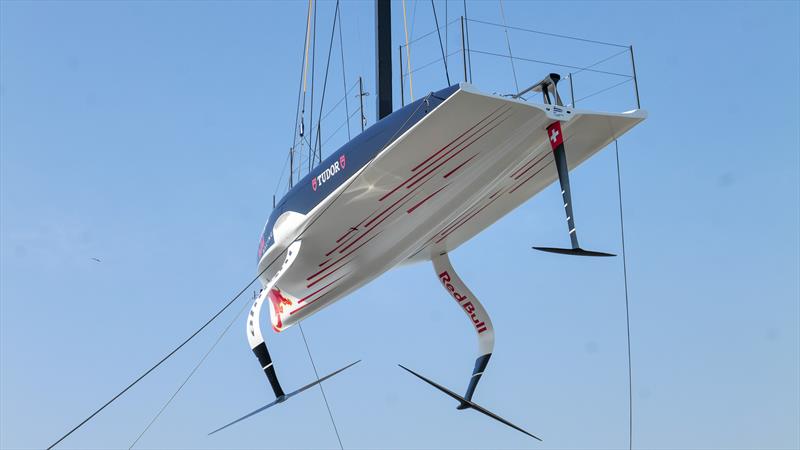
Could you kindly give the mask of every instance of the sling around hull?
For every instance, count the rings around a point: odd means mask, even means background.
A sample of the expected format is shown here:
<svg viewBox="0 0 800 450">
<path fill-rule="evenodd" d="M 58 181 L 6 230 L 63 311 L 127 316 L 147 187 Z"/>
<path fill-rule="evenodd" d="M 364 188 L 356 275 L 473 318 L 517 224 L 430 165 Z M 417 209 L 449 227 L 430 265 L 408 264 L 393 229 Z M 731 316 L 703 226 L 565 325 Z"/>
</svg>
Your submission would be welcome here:
<svg viewBox="0 0 800 450">
<path fill-rule="evenodd" d="M 302 239 L 302 249 L 268 294 L 273 329 L 281 331 L 338 300 L 397 265 L 427 260 L 456 248 L 555 181 L 556 174 L 546 126 L 560 120 L 570 168 L 574 168 L 644 119 L 647 115 L 642 109 L 620 114 L 591 112 L 550 105 L 539 105 L 478 92 L 468 84 L 462 84 L 362 166 L 307 212 L 283 211 L 270 232 L 275 242 L 260 256 L 259 269 L 263 283 L 272 278 L 289 244 Z M 347 176 L 348 154 L 343 152 L 333 164 L 323 165 L 301 182 L 310 180 L 314 193 L 335 178 Z"/>
</svg>

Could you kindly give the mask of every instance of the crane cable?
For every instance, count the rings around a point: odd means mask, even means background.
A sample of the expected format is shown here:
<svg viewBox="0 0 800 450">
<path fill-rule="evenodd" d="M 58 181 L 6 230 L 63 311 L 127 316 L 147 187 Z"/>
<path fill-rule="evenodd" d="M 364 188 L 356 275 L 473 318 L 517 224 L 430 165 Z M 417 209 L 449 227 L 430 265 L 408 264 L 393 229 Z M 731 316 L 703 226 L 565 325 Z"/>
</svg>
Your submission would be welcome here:
<svg viewBox="0 0 800 450">
<path fill-rule="evenodd" d="M 238 312 L 223 330 L 212 345 L 196 364 L 184 380 L 172 394 L 155 415 L 130 445 L 127 450 L 131 450 L 147 432 L 158 419 L 179 393 L 190 380 L 227 333 L 244 312 L 251 305 L 245 302 Z"/>
<path fill-rule="evenodd" d="M 409 38 L 407 22 L 406 5 L 406 1 L 402 0 L 403 18 L 405 37 L 406 44 L 407 62 L 409 82 L 409 87 L 410 95 L 412 102 L 414 101 L 413 86 L 413 78 L 410 53 Z"/>
<path fill-rule="evenodd" d="M 137 378 L 90 415 L 49 446 L 46 449 L 50 450 L 76 431 L 124 394 L 176 353 L 215 320 L 237 300 L 253 283 L 257 281 L 262 274 L 278 259 L 276 258 L 269 264 L 232 298 L 218 311 L 199 328 L 172 350 Z"/>
<path fill-rule="evenodd" d="M 629 449 L 632 450 L 633 422 L 633 404 L 632 381 L 632 367 L 630 321 L 628 283 L 625 238 L 624 228 L 622 194 L 618 142 L 615 138 L 615 148 L 618 188 L 620 223 L 622 249 L 625 299 L 627 346 L 628 381 L 629 433 Z"/>
</svg>

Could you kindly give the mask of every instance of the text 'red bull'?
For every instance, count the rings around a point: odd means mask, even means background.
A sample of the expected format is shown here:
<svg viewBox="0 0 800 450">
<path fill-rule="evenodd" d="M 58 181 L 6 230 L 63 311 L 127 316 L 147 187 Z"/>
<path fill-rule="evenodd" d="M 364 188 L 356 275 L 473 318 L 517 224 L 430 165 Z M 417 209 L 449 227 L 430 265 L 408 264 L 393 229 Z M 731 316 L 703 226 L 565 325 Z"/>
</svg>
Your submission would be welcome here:
<svg viewBox="0 0 800 450">
<path fill-rule="evenodd" d="M 475 307 L 472 302 L 468 301 L 468 297 L 456 292 L 454 285 L 450 283 L 451 277 L 446 270 L 438 275 L 442 283 L 447 290 L 450 291 L 453 297 L 470 317 L 478 333 L 479 334 L 487 330 L 485 322 L 479 319 L 475 311 Z"/>
</svg>

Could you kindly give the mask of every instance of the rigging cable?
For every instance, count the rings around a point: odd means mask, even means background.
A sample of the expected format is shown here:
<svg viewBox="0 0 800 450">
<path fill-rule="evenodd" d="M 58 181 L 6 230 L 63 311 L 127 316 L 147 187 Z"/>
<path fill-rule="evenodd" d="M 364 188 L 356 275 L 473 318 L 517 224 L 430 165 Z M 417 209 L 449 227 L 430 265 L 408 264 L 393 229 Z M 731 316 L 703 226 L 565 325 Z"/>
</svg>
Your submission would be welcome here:
<svg viewBox="0 0 800 450">
<path fill-rule="evenodd" d="M 351 138 L 350 129 L 350 118 L 349 107 L 348 103 L 347 98 L 349 92 L 347 88 L 346 78 L 345 63 L 342 35 L 342 31 L 341 12 L 339 15 L 339 39 L 341 59 L 342 73 L 343 87 L 344 93 L 345 107 L 347 119 L 347 126 L 348 142 Z"/>
<path fill-rule="evenodd" d="M 298 325 L 313 369 L 315 374 L 316 380 L 321 392 L 332 424 L 339 444 L 341 450 L 344 450 L 343 446 L 338 429 L 333 416 L 332 412 L 322 385 L 322 383 L 319 383 L 320 378 L 315 364 L 312 356 L 310 350 L 307 340 L 302 327 L 302 323 L 299 323 Z"/>
<path fill-rule="evenodd" d="M 503 4 L 503 0 L 499 0 L 499 5 L 504 28 L 505 36 L 510 60 L 512 69 L 516 92 L 520 92 L 516 74 L 514 60 L 511 48 L 506 21 Z"/>
<path fill-rule="evenodd" d="M 302 158 L 304 139 L 305 139 L 304 124 L 304 116 L 306 104 L 307 83 L 307 79 L 309 59 L 309 50 L 311 46 L 311 29 L 312 11 L 316 9 L 313 0 L 309 0 L 307 16 L 306 37 L 304 48 L 303 90 L 303 99 L 299 134 L 300 140 L 300 149 L 298 161 L 298 169 L 297 178 L 300 179 L 302 172 L 302 163 L 299 162 Z M 312 103 L 313 101 L 313 93 L 312 95 Z M 312 82 L 312 89 L 313 87 L 313 80 Z"/>
<path fill-rule="evenodd" d="M 156 414 L 130 445 L 127 450 L 132 449 L 157 420 L 175 398 L 177 395 L 190 380 L 204 362 L 217 346 L 233 325 L 241 316 L 250 304 L 245 302 L 239 311 L 223 330 L 216 340 L 204 355 L 200 359 L 184 380 L 173 393 Z"/>
<path fill-rule="evenodd" d="M 237 300 L 253 283 L 257 281 L 262 274 L 277 260 L 277 258 L 269 264 L 217 312 L 200 327 L 182 342 L 156 363 L 99 408 L 48 447 L 47 450 L 50 450 L 85 424 L 138 383 L 176 353 L 215 320 Z M 277 256 L 282 257 L 282 254 Z"/>
<path fill-rule="evenodd" d="M 411 74 L 411 62 L 409 40 L 408 29 L 407 24 L 406 5 L 406 1 L 402 0 L 403 18 L 405 37 L 406 43 L 407 63 L 409 74 L 409 85 L 410 95 L 412 102 L 414 101 L 413 86 L 413 77 Z"/>
<path fill-rule="evenodd" d="M 615 148 L 618 188 L 621 238 L 622 246 L 623 265 L 625 300 L 626 320 L 627 342 L 628 372 L 629 414 L 629 449 L 632 450 L 633 410 L 632 375 L 631 341 L 630 336 L 630 319 L 629 306 L 628 283 L 624 226 L 621 180 L 619 157 L 618 141 L 615 138 Z"/>
<path fill-rule="evenodd" d="M 324 103 L 327 87 L 327 82 L 329 73 L 330 63 L 337 22 L 339 15 L 339 0 L 336 1 L 335 11 L 331 33 L 329 48 L 326 65 L 325 74 L 323 85 L 323 89 L 320 101 L 319 110 L 319 117 L 317 123 L 317 133 L 315 143 L 315 154 L 316 156 L 318 151 L 319 162 L 321 163 L 322 159 L 321 124 Z"/>
<path fill-rule="evenodd" d="M 317 43 L 316 34 L 317 12 L 317 2 L 314 2 L 313 13 L 313 39 L 312 43 L 311 72 L 311 88 L 310 111 L 310 118 L 309 123 L 311 124 L 312 128 L 311 132 L 313 133 L 313 122 L 314 102 L 315 83 L 316 63 L 316 41 Z M 314 140 L 310 138 L 308 140 L 309 144 L 308 159 L 308 172 L 310 173 L 313 166 L 313 156 L 312 152 L 316 150 L 312 148 L 311 142 Z"/>
<path fill-rule="evenodd" d="M 447 82 L 447 86 L 450 86 L 450 80 L 448 67 L 447 62 L 447 56 L 443 44 L 438 21 L 434 0 L 431 0 L 431 2 L 436 28 L 438 38 L 442 55 L 442 59 L 443 59 Z"/>
<path fill-rule="evenodd" d="M 467 14 L 467 7 L 466 0 L 463 0 L 464 18 L 464 24 L 466 39 L 466 51 L 468 64 L 469 78 L 469 82 L 472 83 L 473 79 L 472 75 L 471 54 L 470 48 L 469 29 L 469 24 L 468 26 L 469 20 Z"/>
<path fill-rule="evenodd" d="M 309 0 L 306 29 L 305 34 L 306 38 L 304 42 L 304 57 L 301 69 L 300 86 L 298 90 L 298 94 L 295 117 L 295 123 L 293 133 L 292 145 L 288 159 L 290 163 L 290 173 L 288 187 L 291 188 L 293 184 L 294 172 L 294 156 L 299 139 L 302 151 L 303 137 L 303 130 L 304 126 L 302 122 L 305 109 L 305 90 L 307 63 L 308 43 L 310 27 L 310 22 L 311 0 Z M 278 187 L 283 175 L 283 170 L 279 178 Z M 302 95 L 302 113 L 301 110 L 301 93 Z M 278 186 L 275 191 L 277 194 Z"/>
</svg>

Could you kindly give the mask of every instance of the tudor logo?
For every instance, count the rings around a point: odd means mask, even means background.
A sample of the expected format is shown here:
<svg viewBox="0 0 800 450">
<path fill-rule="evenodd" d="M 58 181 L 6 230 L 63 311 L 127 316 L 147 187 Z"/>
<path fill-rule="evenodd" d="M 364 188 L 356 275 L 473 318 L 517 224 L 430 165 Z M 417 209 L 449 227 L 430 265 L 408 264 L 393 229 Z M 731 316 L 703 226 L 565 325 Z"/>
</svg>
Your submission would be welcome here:
<svg viewBox="0 0 800 450">
<path fill-rule="evenodd" d="M 476 329 L 478 334 L 487 331 L 487 327 L 484 321 L 477 317 L 476 309 L 472 302 L 468 301 L 468 297 L 457 292 L 455 287 L 451 282 L 451 276 L 446 270 L 438 275 L 445 288 L 450 292 L 453 297 L 470 317 Z"/>
<path fill-rule="evenodd" d="M 344 169 L 346 165 L 346 157 L 343 153 L 339 158 L 339 160 L 335 162 L 318 175 L 312 179 L 311 184 L 314 191 L 319 187 L 330 179 L 340 171 Z"/>
</svg>

